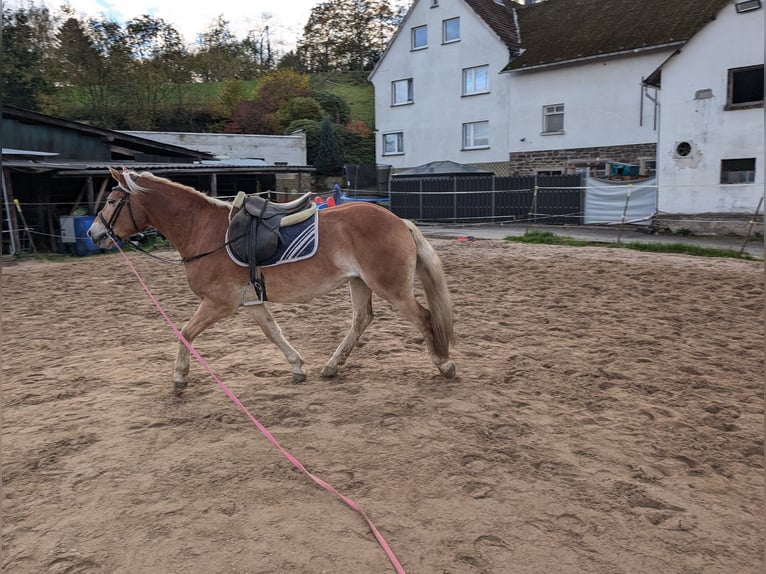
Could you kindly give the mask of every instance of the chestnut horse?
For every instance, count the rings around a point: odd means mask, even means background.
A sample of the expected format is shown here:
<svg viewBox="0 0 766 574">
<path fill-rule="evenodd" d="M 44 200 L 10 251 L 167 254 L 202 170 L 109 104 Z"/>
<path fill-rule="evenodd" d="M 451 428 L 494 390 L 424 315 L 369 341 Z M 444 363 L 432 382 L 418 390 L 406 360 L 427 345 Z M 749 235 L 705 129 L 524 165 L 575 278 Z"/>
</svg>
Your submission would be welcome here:
<svg viewBox="0 0 766 574">
<path fill-rule="evenodd" d="M 454 340 L 452 306 L 441 262 L 436 252 L 413 223 L 399 218 L 384 208 L 367 203 L 357 202 L 318 211 L 318 249 L 309 259 L 260 268 L 268 301 L 278 303 L 305 302 L 327 293 L 344 284 L 349 283 L 353 312 L 351 328 L 321 372 L 324 377 L 334 377 L 373 318 L 372 292 L 389 302 L 422 333 L 432 361 L 445 378 L 455 377 L 455 366 L 449 357 L 450 345 Z M 189 287 L 202 300 L 194 314 L 180 331 L 190 343 L 205 329 L 236 311 L 243 303 L 243 293 L 250 281 L 248 268 L 235 264 L 225 249 L 226 235 L 233 204 L 210 197 L 194 189 L 147 172 L 138 173 L 125 169 L 121 172 L 109 168 L 117 183 L 87 233 L 100 248 L 111 248 L 114 242 L 154 227 L 176 248 L 184 263 Z M 282 352 L 292 367 L 292 382 L 301 383 L 307 377 L 302 358 L 284 337 L 268 308 L 268 303 L 246 306 L 264 333 Z M 175 392 L 179 393 L 189 384 L 190 350 L 181 342 L 177 355 L 173 379 Z M 420 280 L 428 307 L 424 308 L 414 296 L 416 274 Z"/>
</svg>

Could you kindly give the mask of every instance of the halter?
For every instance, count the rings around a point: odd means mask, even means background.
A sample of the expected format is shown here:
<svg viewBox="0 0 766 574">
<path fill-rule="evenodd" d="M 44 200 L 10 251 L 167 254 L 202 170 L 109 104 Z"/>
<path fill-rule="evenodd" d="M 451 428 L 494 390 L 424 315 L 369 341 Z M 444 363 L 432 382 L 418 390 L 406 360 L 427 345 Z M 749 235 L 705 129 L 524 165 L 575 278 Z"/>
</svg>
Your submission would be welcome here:
<svg viewBox="0 0 766 574">
<path fill-rule="evenodd" d="M 122 192 L 123 196 L 118 202 L 108 222 L 103 215 L 103 210 L 98 213 L 98 216 L 100 220 L 106 228 L 106 233 L 109 238 L 116 243 L 123 240 L 123 239 L 116 234 L 114 230 L 114 226 L 124 206 L 127 205 L 130 218 L 136 233 L 140 233 L 141 231 L 136 224 L 132 209 L 129 201 L 130 193 L 120 185 L 118 185 L 112 190 Z"/>
</svg>

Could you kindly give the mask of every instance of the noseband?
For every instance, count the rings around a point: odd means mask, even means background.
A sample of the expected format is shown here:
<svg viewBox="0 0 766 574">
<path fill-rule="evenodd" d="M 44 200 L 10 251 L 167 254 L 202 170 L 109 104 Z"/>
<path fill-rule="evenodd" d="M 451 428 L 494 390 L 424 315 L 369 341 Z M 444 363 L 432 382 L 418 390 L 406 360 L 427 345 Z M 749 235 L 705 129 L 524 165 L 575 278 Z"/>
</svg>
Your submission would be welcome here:
<svg viewBox="0 0 766 574">
<path fill-rule="evenodd" d="M 132 209 L 129 201 L 130 193 L 122 187 L 118 185 L 112 190 L 122 192 L 123 196 L 117 203 L 113 212 L 108 221 L 106 219 L 103 214 L 103 209 L 98 214 L 98 218 L 106 228 L 106 233 L 109 238 L 116 242 L 124 240 L 114 232 L 114 227 L 124 206 L 127 206 L 130 218 L 136 233 L 140 233 L 141 231 L 136 224 Z"/>
</svg>

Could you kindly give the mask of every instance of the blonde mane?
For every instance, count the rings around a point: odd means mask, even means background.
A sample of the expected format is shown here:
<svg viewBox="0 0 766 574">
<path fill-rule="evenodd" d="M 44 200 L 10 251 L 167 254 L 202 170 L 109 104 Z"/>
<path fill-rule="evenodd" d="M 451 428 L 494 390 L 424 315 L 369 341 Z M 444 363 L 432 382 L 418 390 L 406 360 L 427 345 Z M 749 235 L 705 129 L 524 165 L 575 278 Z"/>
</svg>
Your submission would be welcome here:
<svg viewBox="0 0 766 574">
<path fill-rule="evenodd" d="M 149 192 L 153 191 L 152 188 L 140 185 L 136 182 L 140 178 L 148 179 L 161 185 L 168 186 L 178 189 L 198 197 L 216 206 L 230 206 L 229 202 L 224 201 L 207 195 L 199 191 L 192 187 L 161 177 L 155 175 L 150 172 L 146 171 L 139 173 L 132 171 L 124 171 L 123 173 L 128 193 Z"/>
</svg>

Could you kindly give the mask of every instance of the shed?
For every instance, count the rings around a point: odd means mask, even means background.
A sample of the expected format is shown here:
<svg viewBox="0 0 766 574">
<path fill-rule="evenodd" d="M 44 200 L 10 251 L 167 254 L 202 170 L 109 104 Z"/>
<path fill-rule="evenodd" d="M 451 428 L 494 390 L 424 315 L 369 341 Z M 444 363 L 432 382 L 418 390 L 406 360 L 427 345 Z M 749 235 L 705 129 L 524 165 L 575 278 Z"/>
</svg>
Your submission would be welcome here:
<svg viewBox="0 0 766 574">
<path fill-rule="evenodd" d="M 267 163 L 262 160 L 218 160 L 210 153 L 122 132 L 107 129 L 10 106 L 2 106 L 2 158 L 0 162 L 2 173 L 2 254 L 14 254 L 25 249 L 32 237 L 37 250 L 58 252 L 67 251 L 61 236 L 61 217 L 96 215 L 111 179 L 109 167 L 125 167 L 139 171 L 148 171 L 174 180 L 214 196 L 233 196 L 239 191 L 250 193 L 272 190 L 286 200 L 292 192 L 298 193 L 309 184 L 314 168 L 306 165 L 290 165 L 286 162 Z M 22 226 L 13 200 L 18 200 L 25 222 Z"/>
</svg>

